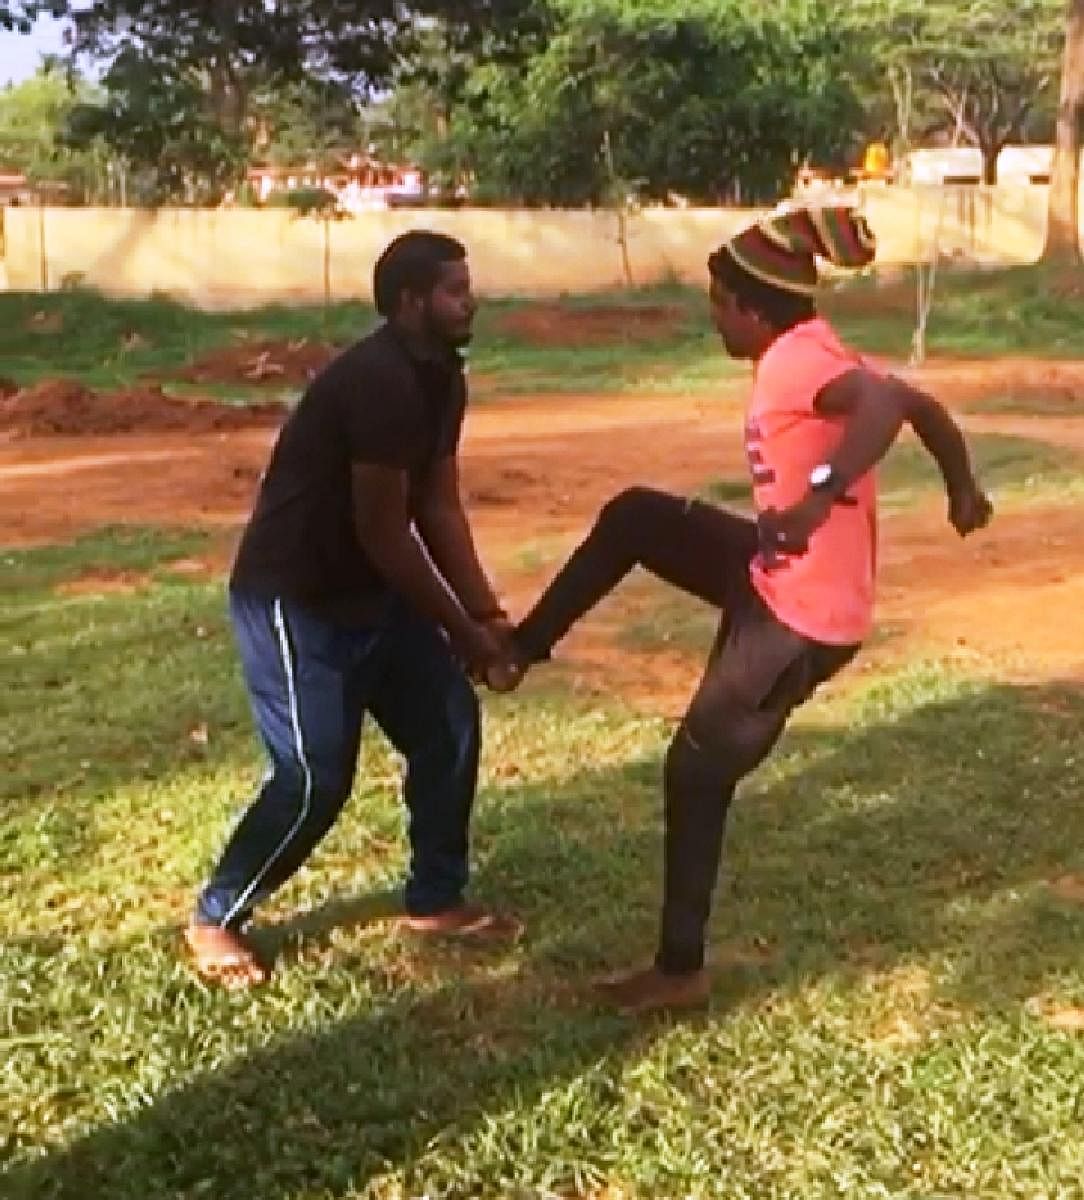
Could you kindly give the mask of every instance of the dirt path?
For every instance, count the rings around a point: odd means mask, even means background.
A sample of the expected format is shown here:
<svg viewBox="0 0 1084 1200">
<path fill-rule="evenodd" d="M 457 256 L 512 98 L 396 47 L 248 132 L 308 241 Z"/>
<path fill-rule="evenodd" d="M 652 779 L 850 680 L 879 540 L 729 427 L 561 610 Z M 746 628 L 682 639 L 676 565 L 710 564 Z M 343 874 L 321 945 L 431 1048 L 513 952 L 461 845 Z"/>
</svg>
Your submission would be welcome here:
<svg viewBox="0 0 1084 1200">
<path fill-rule="evenodd" d="M 527 605 L 557 560 L 580 536 L 603 501 L 624 486 L 639 482 L 687 493 L 720 476 L 741 477 L 745 471 L 738 429 L 739 388 L 719 398 L 528 397 L 480 407 L 471 413 L 464 442 L 463 476 L 480 543 L 515 611 Z M 923 654 L 974 655 L 1003 664 L 1006 671 L 1031 677 L 1084 676 L 1084 538 L 1080 537 L 1080 514 L 1069 505 L 1002 514 L 989 532 L 963 543 L 948 530 L 941 501 L 932 496 L 917 509 L 885 520 L 879 617 L 891 635 L 870 648 L 865 661 L 872 664 Z M 0 543 L 8 546 L 63 539 L 102 524 L 121 522 L 207 526 L 222 531 L 211 556 L 219 567 L 228 557 L 234 532 L 248 510 L 274 434 L 262 430 L 211 434 L 30 439 L 0 445 Z M 610 633 L 643 602 L 642 593 L 619 594 L 602 619 L 586 623 L 563 647 L 563 660 L 588 690 L 604 686 L 643 695 L 664 712 L 677 710 L 695 681 L 698 662 L 688 654 L 645 655 L 616 650 Z M 966 420 L 971 429 L 1030 437 L 1084 449 L 1084 418 L 971 417 Z"/>
</svg>

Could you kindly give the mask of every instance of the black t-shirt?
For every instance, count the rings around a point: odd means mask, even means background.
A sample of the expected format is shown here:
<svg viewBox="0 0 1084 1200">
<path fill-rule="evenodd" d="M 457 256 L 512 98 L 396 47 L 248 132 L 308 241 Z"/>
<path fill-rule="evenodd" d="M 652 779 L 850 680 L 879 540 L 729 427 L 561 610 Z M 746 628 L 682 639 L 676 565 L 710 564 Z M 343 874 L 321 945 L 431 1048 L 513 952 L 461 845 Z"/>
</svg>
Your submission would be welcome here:
<svg viewBox="0 0 1084 1200">
<path fill-rule="evenodd" d="M 312 382 L 279 434 L 251 516 L 242 536 L 230 581 L 232 587 L 292 599 L 332 621 L 353 624 L 368 622 L 385 606 L 389 589 L 363 551 L 355 533 L 351 479 L 352 462 L 380 464 L 405 469 L 409 474 L 412 512 L 418 493 L 436 462 L 456 452 L 467 400 L 462 358 L 450 351 L 442 360 L 419 358 L 390 326 L 385 324 L 334 359 Z"/>
</svg>

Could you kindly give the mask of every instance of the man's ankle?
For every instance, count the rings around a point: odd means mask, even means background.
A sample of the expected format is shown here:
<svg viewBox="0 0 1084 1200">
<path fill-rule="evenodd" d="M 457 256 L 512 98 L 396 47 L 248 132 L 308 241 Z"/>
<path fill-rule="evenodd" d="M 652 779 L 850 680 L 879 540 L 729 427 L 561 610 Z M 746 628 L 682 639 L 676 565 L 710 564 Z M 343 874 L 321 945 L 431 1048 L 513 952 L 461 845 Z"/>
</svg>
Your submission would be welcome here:
<svg viewBox="0 0 1084 1200">
<path fill-rule="evenodd" d="M 704 971 L 704 954 L 702 950 L 698 955 L 668 953 L 661 949 L 655 958 L 654 966 L 661 975 L 678 978 L 692 976 Z"/>
</svg>

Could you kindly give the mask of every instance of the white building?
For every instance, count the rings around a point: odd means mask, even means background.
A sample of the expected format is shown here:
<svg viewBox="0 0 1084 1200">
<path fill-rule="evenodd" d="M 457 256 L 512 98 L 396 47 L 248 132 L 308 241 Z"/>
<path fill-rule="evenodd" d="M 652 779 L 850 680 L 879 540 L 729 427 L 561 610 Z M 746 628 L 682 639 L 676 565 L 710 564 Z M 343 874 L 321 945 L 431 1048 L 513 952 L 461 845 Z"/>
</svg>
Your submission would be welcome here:
<svg viewBox="0 0 1084 1200">
<path fill-rule="evenodd" d="M 952 148 L 925 148 L 912 151 L 903 158 L 897 182 L 929 185 L 982 183 L 983 165 L 981 152 L 976 147 L 964 146 Z M 1051 146 L 1034 145 L 1006 146 L 998 157 L 998 183 L 1023 185 L 1049 183 L 1053 151 Z"/>
</svg>

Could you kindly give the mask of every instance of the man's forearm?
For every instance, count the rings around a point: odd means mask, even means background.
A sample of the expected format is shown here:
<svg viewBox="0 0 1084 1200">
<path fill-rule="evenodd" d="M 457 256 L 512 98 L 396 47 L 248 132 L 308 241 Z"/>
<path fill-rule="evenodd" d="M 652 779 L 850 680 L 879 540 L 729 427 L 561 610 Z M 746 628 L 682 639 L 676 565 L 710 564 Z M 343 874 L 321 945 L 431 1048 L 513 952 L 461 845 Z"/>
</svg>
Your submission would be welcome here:
<svg viewBox="0 0 1084 1200">
<path fill-rule="evenodd" d="M 454 640 L 458 640 L 472 621 L 449 587 L 430 561 L 418 539 L 409 528 L 370 527 L 362 526 L 358 531 L 363 549 L 382 577 L 420 612 L 447 630 Z"/>
<path fill-rule="evenodd" d="M 467 612 L 478 620 L 498 614 L 501 610 L 499 601 L 479 559 L 466 515 L 462 510 L 451 506 L 445 506 L 420 515 L 419 528 L 431 557 Z"/>
<path fill-rule="evenodd" d="M 919 439 L 937 464 L 949 493 L 956 492 L 970 485 L 973 475 L 966 443 L 961 431 L 942 405 L 931 397 L 918 392 L 908 411 L 908 419 Z"/>
</svg>

